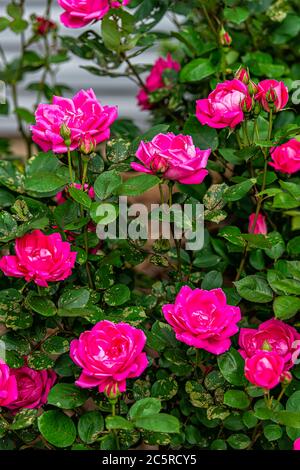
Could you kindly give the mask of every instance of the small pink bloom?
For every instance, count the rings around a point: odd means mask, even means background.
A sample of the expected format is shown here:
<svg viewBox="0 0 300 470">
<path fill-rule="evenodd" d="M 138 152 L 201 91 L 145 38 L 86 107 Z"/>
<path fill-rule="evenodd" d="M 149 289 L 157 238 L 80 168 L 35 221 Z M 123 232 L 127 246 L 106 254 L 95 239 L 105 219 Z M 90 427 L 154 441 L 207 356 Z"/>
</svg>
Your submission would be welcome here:
<svg viewBox="0 0 300 470">
<path fill-rule="evenodd" d="M 249 216 L 249 222 L 248 231 L 249 233 L 267 235 L 266 217 L 259 213 L 256 222 L 255 227 L 253 227 L 253 226 L 256 216 L 255 212 Z"/>
<path fill-rule="evenodd" d="M 300 448 L 300 438 L 299 438 L 295 440 L 294 443 L 293 448 L 294 450 L 298 450 L 299 452 Z"/>
<path fill-rule="evenodd" d="M 24 365 L 23 367 L 11 370 L 12 374 L 16 380 L 18 392 L 18 397 L 11 404 L 7 406 L 10 410 L 17 411 L 23 408 L 32 409 L 39 408 L 47 402 L 48 395 L 57 378 L 56 373 L 52 370 L 34 370 Z"/>
<path fill-rule="evenodd" d="M 0 406 L 7 406 L 15 400 L 17 399 L 18 393 L 16 379 L 12 373 L 12 370 L 0 358 Z"/>
<path fill-rule="evenodd" d="M 260 102 L 265 111 L 270 112 L 270 103 L 272 103 L 274 108 L 275 112 L 279 111 L 284 108 L 288 101 L 288 89 L 283 82 L 279 82 L 275 80 L 271 79 L 267 79 L 262 81 L 258 83 L 258 92 L 254 98 Z"/>
<path fill-rule="evenodd" d="M 245 364 L 245 376 L 253 385 L 267 389 L 271 389 L 279 384 L 281 375 L 284 369 L 284 361 L 282 357 L 273 351 L 261 350 L 262 351 L 257 350 L 254 355 L 246 359 Z"/>
<path fill-rule="evenodd" d="M 237 324 L 241 318 L 241 313 L 239 308 L 227 304 L 226 297 L 222 289 L 214 289 L 210 290 L 194 289 L 194 290 L 187 286 L 183 286 L 176 298 L 174 304 L 167 304 L 161 307 L 166 320 L 173 328 L 177 339 L 191 346 L 202 349 L 217 355 L 222 354 L 230 348 L 231 344 L 230 337 L 238 332 L 238 328 Z"/>
<path fill-rule="evenodd" d="M 56 153 L 63 153 L 67 152 L 67 147 L 61 133 L 61 128 L 63 124 L 71 133 L 70 140 L 71 142 L 70 149 L 73 150 L 77 149 L 83 136 L 88 133 L 91 139 L 97 144 L 110 138 L 110 127 L 117 117 L 117 107 L 102 106 L 97 99 L 93 89 L 79 91 L 72 99 L 70 99 L 54 96 L 52 104 L 39 104 L 35 114 L 36 120 L 36 124 L 31 126 L 33 141 L 38 145 L 46 152 L 50 150 Z"/>
<path fill-rule="evenodd" d="M 76 383 L 79 387 L 86 388 L 94 387 L 98 386 L 99 391 L 109 394 L 117 390 L 120 392 L 126 391 L 126 379 L 140 376 L 144 371 L 148 364 L 146 354 L 142 352 L 146 342 L 146 337 L 143 331 L 135 328 L 125 323 L 115 324 L 109 321 L 105 320 L 96 324 L 90 331 L 86 331 L 81 334 L 78 340 L 76 339 L 71 342 L 70 353 L 71 358 L 77 365 L 83 369 L 82 373 Z"/>
<path fill-rule="evenodd" d="M 183 184 L 200 184 L 209 172 L 205 169 L 211 150 L 212 149 L 202 150 L 194 146 L 192 137 L 181 135 L 175 135 L 171 132 L 166 134 L 159 134 L 153 138 L 151 142 L 141 142 L 136 154 L 137 158 L 143 163 L 131 163 L 131 167 L 136 171 L 152 174 L 160 174 L 165 179 L 177 181 Z"/>
<path fill-rule="evenodd" d="M 292 174 L 300 171 L 300 141 L 294 138 L 285 143 L 276 147 L 271 148 L 270 151 L 272 161 L 268 164 L 274 168 L 274 169 L 283 173 Z"/>
<path fill-rule="evenodd" d="M 85 155 L 89 155 L 95 151 L 97 144 L 94 138 L 91 137 L 89 133 L 86 133 L 81 139 L 79 143 L 79 151 Z"/>
<path fill-rule="evenodd" d="M 54 199 L 58 206 L 59 205 L 63 204 L 67 200 L 66 197 L 68 193 L 68 188 L 69 186 L 67 186 L 64 190 L 59 192 L 54 198 Z M 88 194 L 91 199 L 95 199 L 95 192 L 93 187 L 91 186 L 90 188 L 88 184 L 85 184 L 84 187 L 84 191 L 88 193 Z M 72 186 L 76 188 L 81 190 L 82 189 L 82 185 L 77 183 L 72 183 L 70 186 Z"/>
<path fill-rule="evenodd" d="M 45 235 L 39 229 L 27 234 L 20 238 L 16 239 L 15 246 L 15 256 L 3 256 L 0 261 L 0 268 L 6 276 L 24 278 L 28 282 L 32 280 L 38 285 L 44 287 L 48 287 L 48 281 L 54 282 L 63 280 L 69 277 L 72 273 L 72 268 L 74 267 L 77 253 L 71 251 L 71 245 L 67 242 L 63 242 L 60 233 L 54 233 L 50 235 Z"/>
<path fill-rule="evenodd" d="M 83 27 L 92 22 L 96 20 L 100 20 L 109 12 L 110 8 L 117 8 L 128 5 L 130 2 L 130 0 L 121 0 L 117 1 L 103 0 L 58 0 L 59 5 L 66 11 L 60 17 L 61 22 L 68 28 L 79 28 Z"/>
<path fill-rule="evenodd" d="M 280 382 L 286 385 L 287 385 L 292 381 L 293 377 L 291 373 L 292 372 L 287 371 L 283 371 L 283 373 L 282 373 L 280 378 Z"/>
<path fill-rule="evenodd" d="M 248 358 L 253 356 L 256 352 L 268 349 L 282 357 L 284 364 L 284 370 L 289 370 L 293 365 L 293 359 L 300 347 L 300 343 L 296 342 L 300 340 L 300 335 L 295 328 L 287 324 L 280 320 L 274 318 L 264 322 L 259 325 L 258 329 L 242 328 L 240 329 L 239 342 L 240 349 L 239 351 L 243 358 Z"/>
<path fill-rule="evenodd" d="M 247 86 L 242 81 L 235 79 L 223 82 L 218 84 L 215 90 L 210 93 L 207 99 L 201 99 L 196 102 L 196 116 L 202 125 L 207 125 L 214 128 L 222 128 L 229 127 L 233 128 L 244 120 L 244 114 L 242 108 L 242 103 L 245 103 L 245 98 L 252 106 L 252 100 L 249 94 Z"/>
<path fill-rule="evenodd" d="M 146 90 L 142 88 L 137 96 L 138 103 L 141 108 L 145 110 L 151 108 L 151 104 L 149 102 L 149 98 L 148 94 L 162 88 L 166 87 L 163 77 L 163 73 L 167 70 L 172 70 L 179 71 L 181 67 L 177 61 L 173 60 L 171 55 L 169 53 L 166 59 L 160 57 L 155 63 L 151 71 L 146 80 Z"/>
</svg>

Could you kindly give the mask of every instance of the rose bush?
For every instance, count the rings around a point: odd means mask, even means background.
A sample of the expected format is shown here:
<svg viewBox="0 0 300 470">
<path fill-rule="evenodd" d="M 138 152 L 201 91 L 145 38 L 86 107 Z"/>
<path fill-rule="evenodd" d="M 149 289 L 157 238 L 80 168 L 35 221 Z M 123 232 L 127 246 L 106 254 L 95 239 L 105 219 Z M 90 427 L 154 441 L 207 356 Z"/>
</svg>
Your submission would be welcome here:
<svg viewBox="0 0 300 470">
<path fill-rule="evenodd" d="M 55 22 L 51 0 L 45 10 L 28 16 L 26 0 L 14 0 L 0 17 L 0 35 L 12 32 L 20 39 L 20 55 L 12 59 L 0 45 L 0 80 L 6 83 L 10 103 L 0 104 L 0 114 L 14 114 L 26 154 L 22 159 L 8 138 L 0 138 L 0 449 L 126 450 L 153 446 L 170 451 L 193 448 L 217 450 L 236 449 L 299 450 L 300 374 L 299 360 L 300 344 L 300 207 L 300 128 L 298 87 L 299 65 L 299 8 L 297 2 L 282 2 L 158 0 L 88 1 L 58 0 L 61 21 Z M 136 106 L 148 116 L 147 130 L 123 116 L 126 111 L 117 103 L 99 99 L 87 80 L 79 91 L 55 78 L 60 66 L 74 56 L 101 83 L 102 76 L 127 78 L 136 84 Z M 170 217 L 167 237 L 161 226 L 155 241 L 143 230 L 151 212 L 151 221 L 161 222 Z M 33 102 L 29 110 L 22 107 L 19 93 L 25 84 Z M 158 56 L 149 64 L 143 64 L 142 54 L 149 49 Z M 190 234 L 200 232 L 200 246 L 190 248 Z M 172 23 L 167 32 L 160 32 L 160 20 L 166 16 Z M 136 199 L 156 204 L 148 210 L 135 205 Z M 116 230 L 107 232 L 107 224 L 116 222 Z M 124 215 L 124 196 L 131 202 Z M 159 212 L 155 206 L 161 201 L 164 210 Z M 177 233 L 184 219 L 184 234 Z M 136 206 L 140 215 L 133 221 Z"/>
</svg>

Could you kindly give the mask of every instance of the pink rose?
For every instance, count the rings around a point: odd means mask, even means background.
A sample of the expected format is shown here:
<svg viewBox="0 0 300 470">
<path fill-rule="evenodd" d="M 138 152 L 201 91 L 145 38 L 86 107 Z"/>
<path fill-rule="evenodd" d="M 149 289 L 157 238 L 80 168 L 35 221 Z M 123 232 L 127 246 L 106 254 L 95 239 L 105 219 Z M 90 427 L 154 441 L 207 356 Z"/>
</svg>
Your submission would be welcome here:
<svg viewBox="0 0 300 470">
<path fill-rule="evenodd" d="M 65 196 L 67 195 L 69 186 L 67 186 L 64 190 L 59 192 L 54 198 L 54 199 L 58 206 L 59 205 L 63 204 L 67 200 Z M 95 199 L 95 192 L 93 187 L 90 187 L 90 189 L 88 184 L 85 184 L 84 187 L 84 191 L 88 193 L 88 194 L 91 199 Z M 77 189 L 82 189 L 82 185 L 77 183 L 72 183 L 74 184 L 69 185 L 74 187 Z"/>
<path fill-rule="evenodd" d="M 191 346 L 202 349 L 217 355 L 222 354 L 230 348 L 231 342 L 229 338 L 238 332 L 237 322 L 241 319 L 240 309 L 234 306 L 228 305 L 226 301 L 226 297 L 222 289 L 213 289 L 209 291 L 200 289 L 192 289 L 187 286 L 183 286 L 176 298 L 174 304 L 167 304 L 161 307 L 166 320 L 174 329 L 177 339 Z"/>
<path fill-rule="evenodd" d="M 257 350 L 254 355 L 246 359 L 245 364 L 245 376 L 249 382 L 256 386 L 261 387 L 265 389 L 271 389 L 278 385 L 280 381 L 280 378 L 284 368 L 284 362 L 283 358 L 274 351 Z"/>
<path fill-rule="evenodd" d="M 63 153 L 67 152 L 67 147 L 61 133 L 62 124 L 70 130 L 71 134 L 70 138 L 71 142 L 70 149 L 73 150 L 77 149 L 84 136 L 87 132 L 92 140 L 98 144 L 103 141 L 107 140 L 110 136 L 110 125 L 114 122 L 117 117 L 117 107 L 102 106 L 97 99 L 93 89 L 79 91 L 72 99 L 70 99 L 54 96 L 52 104 L 39 104 L 35 114 L 36 120 L 36 124 L 31 126 L 33 141 L 38 145 L 46 152 L 52 150 L 56 153 Z"/>
<path fill-rule="evenodd" d="M 47 402 L 48 395 L 57 378 L 56 373 L 52 370 L 34 370 L 24 365 L 23 367 L 11 370 L 12 374 L 16 380 L 18 392 L 18 397 L 9 405 L 7 407 L 12 410 L 16 411 L 22 408 L 29 408 L 27 409 L 39 408 Z"/>
<path fill-rule="evenodd" d="M 130 0 L 108 1 L 110 0 L 58 0 L 59 5 L 66 11 L 60 17 L 61 22 L 67 27 L 72 28 L 80 28 L 85 26 L 93 21 L 102 19 L 108 12 L 112 8 L 118 8 L 122 6 L 125 6 L 130 3 Z"/>
<path fill-rule="evenodd" d="M 202 125 L 207 125 L 214 128 L 222 128 L 229 127 L 233 128 L 244 120 L 244 113 L 242 109 L 242 105 L 247 107 L 247 109 L 251 109 L 252 105 L 252 100 L 247 87 L 242 81 L 235 79 L 223 82 L 218 84 L 215 90 L 210 93 L 207 99 L 201 99 L 196 102 L 196 116 Z"/>
<path fill-rule="evenodd" d="M 296 450 L 300 450 L 300 438 L 296 439 L 294 442 L 293 449 Z"/>
<path fill-rule="evenodd" d="M 159 134 L 153 138 L 152 142 L 141 142 L 136 154 L 137 158 L 144 164 L 135 163 L 131 163 L 131 167 L 137 171 L 152 174 L 160 174 L 165 179 L 177 181 L 183 184 L 198 184 L 202 182 L 208 173 L 205 169 L 211 149 L 201 150 L 193 145 L 192 137 L 181 135 L 175 135 L 171 132 L 166 134 Z"/>
<path fill-rule="evenodd" d="M 250 358 L 258 351 L 267 349 L 279 355 L 283 359 L 284 365 L 284 370 L 289 370 L 293 365 L 293 357 L 299 352 L 300 344 L 296 344 L 295 342 L 300 340 L 300 335 L 295 328 L 287 324 L 280 320 L 274 318 L 264 322 L 259 325 L 258 329 L 240 328 L 239 345 L 241 348 L 239 351 L 243 358 Z"/>
<path fill-rule="evenodd" d="M 248 231 L 249 233 L 267 235 L 266 217 L 259 213 L 256 222 L 255 227 L 253 227 L 253 226 L 256 216 L 255 212 L 249 216 L 249 222 Z"/>
<path fill-rule="evenodd" d="M 145 110 L 150 109 L 151 105 L 149 101 L 149 93 L 153 92 L 159 89 L 166 87 L 163 77 L 163 73 L 167 70 L 172 70 L 179 71 L 181 67 L 177 61 L 173 60 L 171 55 L 169 53 L 166 59 L 160 57 L 155 63 L 151 71 L 146 80 L 146 90 L 142 88 L 137 96 L 138 103 L 141 108 Z"/>
<path fill-rule="evenodd" d="M 9 404 L 17 399 L 18 393 L 16 379 L 12 374 L 12 370 L 0 358 L 0 406 L 8 406 Z"/>
<path fill-rule="evenodd" d="M 142 352 L 146 342 L 146 337 L 143 331 L 135 328 L 125 323 L 115 324 L 109 321 L 105 320 L 99 322 L 89 331 L 83 332 L 78 339 L 72 340 L 70 348 L 70 355 L 72 359 L 77 365 L 83 369 L 82 373 L 76 383 L 79 387 L 86 388 L 98 386 L 99 392 L 106 392 L 108 395 L 112 391 L 116 390 L 117 385 L 120 392 L 126 391 L 126 379 L 140 376 L 148 365 L 146 354 Z"/>
<path fill-rule="evenodd" d="M 71 245 L 67 242 L 63 242 L 60 233 L 55 233 L 48 235 L 44 235 L 39 229 L 34 231 L 15 240 L 15 256 L 3 256 L 0 261 L 0 268 L 5 275 L 20 278 L 24 277 L 27 282 L 32 280 L 38 285 L 44 287 L 48 287 L 48 281 L 54 282 L 64 280 L 70 276 L 75 263 L 77 253 L 71 251 Z"/>
<path fill-rule="evenodd" d="M 288 89 L 283 82 L 279 82 L 275 80 L 271 79 L 267 79 L 258 83 L 258 92 L 255 96 L 255 99 L 260 102 L 264 110 L 268 112 L 270 111 L 270 103 L 273 103 L 273 107 L 275 112 L 276 112 L 284 108 L 288 101 Z"/>
<path fill-rule="evenodd" d="M 275 170 L 279 171 L 283 173 L 292 174 L 300 171 L 300 142 L 294 138 L 283 144 L 276 147 L 271 148 L 270 151 L 272 162 L 269 162 L 269 165 L 275 168 Z"/>
</svg>

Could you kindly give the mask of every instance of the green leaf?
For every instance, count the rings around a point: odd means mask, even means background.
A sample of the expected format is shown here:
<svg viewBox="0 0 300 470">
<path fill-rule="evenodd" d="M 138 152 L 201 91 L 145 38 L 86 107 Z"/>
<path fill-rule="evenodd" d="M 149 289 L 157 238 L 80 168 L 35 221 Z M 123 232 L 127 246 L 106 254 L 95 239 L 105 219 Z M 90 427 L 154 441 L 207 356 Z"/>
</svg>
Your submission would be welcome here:
<svg viewBox="0 0 300 470">
<path fill-rule="evenodd" d="M 86 192 L 83 191 L 74 187 L 70 186 L 68 190 L 69 193 L 72 198 L 73 199 L 78 203 L 84 207 L 89 209 L 91 207 L 92 201 L 91 199 Z"/>
<path fill-rule="evenodd" d="M 142 194 L 158 184 L 159 184 L 160 180 L 157 176 L 152 175 L 148 174 L 141 174 L 143 175 L 136 176 L 127 180 L 119 187 L 118 191 L 119 195 L 130 196 L 137 196 Z"/>
<path fill-rule="evenodd" d="M 269 442 L 275 441 L 281 438 L 283 434 L 283 429 L 278 425 L 274 424 L 270 424 L 270 425 L 265 426 L 263 430 L 264 435 Z"/>
<path fill-rule="evenodd" d="M 258 420 L 255 416 L 253 411 L 251 410 L 249 411 L 247 411 L 243 414 L 242 419 L 244 424 L 248 429 L 252 429 L 253 428 L 257 425 L 258 421 Z"/>
<path fill-rule="evenodd" d="M 51 405 L 56 406 L 60 408 L 67 409 L 72 409 L 80 406 L 84 404 L 88 397 L 87 391 L 76 386 L 72 384 L 60 383 L 55 385 L 50 391 L 48 398 L 48 404 Z"/>
<path fill-rule="evenodd" d="M 130 407 L 129 415 L 132 420 L 140 418 L 154 415 L 159 413 L 161 409 L 161 402 L 159 399 L 155 398 L 146 398 L 139 400 Z"/>
<path fill-rule="evenodd" d="M 177 418 L 171 415 L 161 413 L 159 414 L 150 416 L 146 416 L 137 418 L 134 422 L 136 427 L 146 430 L 154 432 L 169 433 L 180 433 L 180 424 Z"/>
<path fill-rule="evenodd" d="M 121 177 L 115 170 L 111 170 L 103 173 L 99 175 L 94 184 L 94 188 L 96 195 L 100 200 L 104 200 L 111 196 L 111 195 L 116 193 L 116 191 L 122 183 Z"/>
<path fill-rule="evenodd" d="M 40 195 L 47 194 L 55 195 L 56 194 L 63 189 L 68 182 L 68 178 L 64 178 L 63 176 L 59 176 L 54 174 L 50 174 L 45 172 L 42 172 L 37 175 L 31 176 L 26 177 L 25 182 L 25 189 L 30 192 L 39 193 Z"/>
<path fill-rule="evenodd" d="M 48 338 L 43 344 L 43 350 L 48 354 L 53 355 L 62 354 L 68 351 L 69 351 L 69 341 L 65 338 L 57 336 L 55 336 Z"/>
<path fill-rule="evenodd" d="M 300 429 L 300 415 L 299 411 L 289 411 L 281 410 L 283 411 L 278 411 L 274 413 L 274 419 L 280 424 L 287 426 L 291 428 Z"/>
<path fill-rule="evenodd" d="M 180 73 L 180 80 L 182 83 L 193 82 L 197 82 L 202 80 L 214 74 L 216 70 L 216 68 L 209 59 L 202 58 L 198 58 L 193 60 L 187 64 L 183 67 Z"/>
<path fill-rule="evenodd" d="M 235 185 L 231 186 L 225 191 L 223 196 L 224 200 L 228 202 L 235 201 L 242 199 L 249 191 L 254 185 L 256 182 L 256 178 L 252 178 L 250 179 L 242 182 Z"/>
<path fill-rule="evenodd" d="M 27 357 L 28 366 L 32 368 L 33 369 L 38 370 L 49 369 L 53 367 L 54 363 L 54 362 L 48 355 L 44 353 L 39 351 L 36 351 L 31 354 Z"/>
<path fill-rule="evenodd" d="M 9 19 L 4 17 L 0 17 L 0 32 L 4 30 L 8 27 L 10 23 Z"/>
<path fill-rule="evenodd" d="M 267 238 L 271 244 L 270 248 L 265 249 L 265 253 L 272 259 L 276 260 L 281 257 L 285 250 L 285 244 L 281 234 L 278 232 L 274 231 L 267 234 Z"/>
<path fill-rule="evenodd" d="M 10 426 L 11 431 L 12 430 L 18 430 L 27 428 L 33 425 L 36 420 L 38 414 L 38 410 L 36 409 L 23 409 L 16 414 L 12 423 Z"/>
<path fill-rule="evenodd" d="M 134 427 L 133 423 L 124 418 L 120 416 L 108 416 L 105 421 L 107 430 L 116 429 L 130 430 L 134 429 Z"/>
<path fill-rule="evenodd" d="M 194 145 L 198 147 L 203 150 L 210 148 L 214 151 L 218 147 L 219 143 L 218 135 L 217 130 L 206 125 L 202 125 L 196 117 L 192 115 L 185 122 L 183 130 L 183 134 L 192 136 Z"/>
<path fill-rule="evenodd" d="M 289 241 L 287 246 L 287 250 L 290 255 L 299 255 L 300 253 L 300 236 L 296 236 L 298 237 L 295 237 Z"/>
<path fill-rule="evenodd" d="M 272 245 L 267 236 L 260 234 L 241 234 L 242 238 L 248 242 L 249 247 L 251 247 L 263 249 L 267 249 L 272 247 Z"/>
<path fill-rule="evenodd" d="M 250 404 L 250 400 L 245 392 L 238 390 L 227 390 L 224 395 L 224 404 L 230 407 L 240 409 L 244 409 L 248 408 Z"/>
<path fill-rule="evenodd" d="M 46 317 L 50 317 L 56 315 L 57 311 L 55 304 L 51 300 L 46 297 L 42 297 L 38 295 L 31 291 L 27 297 L 25 301 L 25 304 L 28 309 L 30 309 L 39 314 Z"/>
<path fill-rule="evenodd" d="M 279 296 L 275 298 L 273 305 L 275 316 L 277 318 L 281 320 L 287 320 L 293 317 L 300 309 L 300 299 L 296 297 L 288 296 L 284 295 L 286 296 Z"/>
<path fill-rule="evenodd" d="M 213 270 L 213 271 L 208 272 L 204 277 L 201 284 L 201 289 L 209 290 L 222 287 L 223 282 L 223 278 L 221 273 Z"/>
<path fill-rule="evenodd" d="M 224 8 L 224 17 L 227 21 L 239 24 L 243 22 L 249 17 L 250 13 L 249 9 L 246 7 L 242 7 L 233 6 L 229 7 Z"/>
<path fill-rule="evenodd" d="M 239 228 L 234 226 L 228 226 L 221 228 L 218 233 L 218 236 L 224 238 L 228 241 L 234 245 L 240 246 L 242 247 L 246 246 L 246 244 L 245 240 L 244 240 Z"/>
<path fill-rule="evenodd" d="M 104 429 L 104 420 L 102 414 L 98 411 L 90 411 L 81 416 L 78 422 L 78 433 L 80 438 L 84 443 L 91 444 L 96 441 L 100 436 Z"/>
<path fill-rule="evenodd" d="M 104 300 L 108 305 L 113 306 L 117 306 L 121 305 L 125 303 L 130 299 L 131 295 L 130 289 L 127 286 L 123 284 L 116 284 L 107 290 L 104 295 Z"/>
<path fill-rule="evenodd" d="M 71 446 L 75 440 L 76 436 L 76 429 L 74 424 L 72 420 L 60 411 L 51 410 L 43 413 L 38 419 L 38 426 L 39 430 L 44 438 L 51 444 L 59 448 L 63 448 Z"/>
<path fill-rule="evenodd" d="M 266 280 L 258 275 L 251 275 L 247 276 L 240 280 L 235 282 L 234 283 L 238 293 L 241 297 L 251 302 L 262 303 L 266 303 L 272 301 L 273 297 L 273 293 Z"/>
<path fill-rule="evenodd" d="M 161 400 L 169 400 L 171 399 L 177 394 L 178 390 L 178 384 L 176 380 L 172 377 L 169 377 L 165 379 L 161 379 L 154 382 L 151 389 L 151 396 L 152 396 Z"/>
<path fill-rule="evenodd" d="M 243 434 L 239 433 L 241 434 L 232 434 L 227 440 L 228 444 L 234 449 L 240 450 L 245 449 L 250 445 L 251 441 L 249 437 L 247 435 Z"/>
<path fill-rule="evenodd" d="M 81 308 L 85 307 L 89 301 L 90 297 L 90 293 L 88 289 L 82 288 L 78 288 L 74 289 L 69 289 L 65 290 L 59 299 L 58 304 L 60 308 L 70 309 Z"/>
<path fill-rule="evenodd" d="M 0 241 L 4 241 L 3 242 L 11 240 L 15 238 L 16 236 L 17 227 L 17 223 L 13 217 L 9 213 L 5 211 L 1 211 L 0 214 Z"/>
<path fill-rule="evenodd" d="M 241 356 L 235 349 L 231 348 L 229 351 L 221 355 L 217 358 L 219 368 L 224 378 L 232 385 L 241 386 L 246 384 L 246 380 L 244 376 L 244 361 Z"/>
<path fill-rule="evenodd" d="M 107 49 L 114 51 L 118 51 L 120 47 L 121 37 L 118 27 L 117 23 L 107 15 L 102 19 L 101 32 L 103 41 Z"/>
</svg>

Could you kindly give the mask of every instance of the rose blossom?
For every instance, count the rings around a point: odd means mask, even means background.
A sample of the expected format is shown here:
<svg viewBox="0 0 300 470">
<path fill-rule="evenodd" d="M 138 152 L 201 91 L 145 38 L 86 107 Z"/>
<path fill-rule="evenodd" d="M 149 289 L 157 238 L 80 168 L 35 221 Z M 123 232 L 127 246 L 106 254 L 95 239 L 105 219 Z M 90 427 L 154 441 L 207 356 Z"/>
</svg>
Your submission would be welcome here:
<svg viewBox="0 0 300 470">
<path fill-rule="evenodd" d="M 163 313 L 168 323 L 173 327 L 177 339 L 191 346 L 203 349 L 217 355 L 222 354 L 230 348 L 231 342 L 229 338 L 238 332 L 237 322 L 241 319 L 241 313 L 239 308 L 227 304 L 226 297 L 222 289 L 214 289 L 210 290 L 194 289 L 194 290 L 187 286 L 183 286 L 176 298 L 174 304 L 167 304 L 162 307 Z"/>
<path fill-rule="evenodd" d="M 52 21 L 48 19 L 41 16 L 37 16 L 35 19 L 35 22 L 33 26 L 34 30 L 40 35 L 44 35 L 48 34 L 51 30 L 55 30 L 57 29 L 57 25 Z"/>
<path fill-rule="evenodd" d="M 17 399 L 18 393 L 16 379 L 12 374 L 12 370 L 7 366 L 1 358 L 0 361 L 0 406 L 8 406 L 12 402 Z"/>
<path fill-rule="evenodd" d="M 200 184 L 209 172 L 205 169 L 211 149 L 201 150 L 193 145 L 192 137 L 181 135 L 175 135 L 171 132 L 166 134 L 159 134 L 153 138 L 151 142 L 141 142 L 137 151 L 136 156 L 144 165 L 135 162 L 131 163 L 131 167 L 136 171 L 152 174 L 161 174 L 165 179 L 174 180 L 184 184 Z"/>
<path fill-rule="evenodd" d="M 267 235 L 267 231 L 266 218 L 260 212 L 258 215 L 255 226 L 253 229 L 254 220 L 255 222 L 256 214 L 254 213 L 249 216 L 249 222 L 248 231 L 249 233 Z"/>
<path fill-rule="evenodd" d="M 233 128 L 244 120 L 244 113 L 242 109 L 242 104 L 250 109 L 252 106 L 252 100 L 249 94 L 247 86 L 242 81 L 235 79 L 223 82 L 218 84 L 215 90 L 210 93 L 207 99 L 201 99 L 196 102 L 196 116 L 202 125 L 207 125 L 214 128 L 222 128 L 229 127 Z"/>
<path fill-rule="evenodd" d="M 68 192 L 68 189 L 70 186 L 80 190 L 82 189 L 82 185 L 77 183 L 72 183 L 71 185 L 66 187 L 63 191 L 58 192 L 54 198 L 57 205 L 59 205 L 63 204 L 67 200 L 65 196 Z M 91 185 L 90 189 L 88 184 L 85 184 L 84 187 L 84 191 L 87 192 L 88 196 L 92 199 L 95 199 L 95 192 L 93 187 Z"/>
<path fill-rule="evenodd" d="M 15 377 L 18 391 L 18 397 L 9 405 L 7 407 L 12 410 L 16 411 L 22 408 L 29 408 L 27 409 L 39 408 L 47 402 L 48 395 L 57 378 L 56 373 L 52 370 L 35 370 L 25 366 L 11 370 L 12 375 Z"/>
<path fill-rule="evenodd" d="M 277 354 L 283 359 L 284 365 L 284 370 L 289 370 L 293 365 L 292 356 L 299 350 L 300 344 L 296 346 L 295 342 L 300 340 L 300 335 L 295 328 L 287 324 L 280 320 L 274 318 L 264 322 L 259 325 L 258 329 L 240 328 L 239 345 L 241 348 L 239 351 L 243 358 L 250 358 L 258 351 L 268 349 Z"/>
<path fill-rule="evenodd" d="M 283 82 L 279 82 L 275 80 L 271 79 L 267 79 L 258 83 L 258 92 L 255 96 L 255 99 L 260 102 L 262 106 L 265 111 L 270 112 L 270 103 L 273 103 L 274 111 L 276 112 L 284 108 L 288 101 L 288 89 Z"/>
<path fill-rule="evenodd" d="M 178 72 L 181 67 L 177 61 L 173 60 L 171 54 L 168 54 L 166 59 L 160 57 L 155 63 L 150 73 L 147 78 L 145 83 L 146 89 L 141 89 L 137 96 L 138 103 L 141 108 L 145 110 L 150 109 L 151 105 L 149 101 L 149 93 L 153 92 L 159 89 L 166 87 L 163 77 L 163 73 L 167 70 L 174 70 Z"/>
<path fill-rule="evenodd" d="M 71 251 L 71 245 L 67 242 L 63 242 L 60 233 L 55 233 L 48 235 L 44 235 L 39 229 L 34 231 L 16 239 L 15 246 L 15 256 L 3 256 L 0 261 L 0 268 L 6 276 L 16 277 L 20 278 L 24 277 L 27 282 L 32 280 L 38 285 L 44 287 L 48 287 L 48 280 L 53 282 L 64 280 L 70 276 L 75 263 L 77 253 Z"/>
<path fill-rule="evenodd" d="M 76 383 L 79 387 L 86 388 L 98 386 L 99 392 L 105 392 L 109 395 L 111 391 L 115 391 L 117 387 L 120 392 L 126 391 L 126 379 L 140 376 L 148 365 L 146 354 L 142 352 L 146 342 L 146 337 L 143 331 L 135 328 L 125 323 L 121 323 L 115 324 L 109 321 L 106 320 L 98 322 L 90 331 L 83 332 L 78 339 L 72 340 L 70 348 L 70 355 L 72 359 L 77 365 L 83 369 L 82 373 Z"/>
<path fill-rule="evenodd" d="M 270 153 L 272 161 L 268 164 L 274 168 L 274 169 L 283 173 L 292 174 L 300 171 L 300 143 L 297 139 L 293 138 L 279 146 L 270 148 Z"/>
<path fill-rule="evenodd" d="M 33 141 L 38 145 L 46 152 L 52 150 L 56 153 L 64 153 L 68 150 L 61 133 L 62 126 L 71 132 L 70 140 L 71 140 L 70 150 L 76 150 L 86 133 L 98 144 L 103 141 L 107 140 L 110 136 L 110 125 L 114 122 L 117 117 L 117 108 L 101 105 L 92 89 L 79 91 L 72 99 L 54 96 L 52 104 L 40 104 L 35 112 L 36 124 L 31 126 Z"/>
<path fill-rule="evenodd" d="M 280 355 L 273 351 L 261 350 L 262 351 L 257 350 L 254 355 L 246 359 L 245 364 L 245 376 L 253 385 L 267 389 L 271 389 L 279 384 L 281 375 L 284 369 L 284 360 Z"/>
<path fill-rule="evenodd" d="M 67 27 L 72 28 L 80 28 L 85 26 L 93 21 L 102 19 L 108 12 L 112 8 L 117 8 L 128 5 L 130 2 L 130 0 L 121 0 L 117 1 L 101 0 L 58 0 L 59 5 L 66 11 L 60 17 L 61 22 Z"/>
<path fill-rule="evenodd" d="M 294 450 L 298 450 L 299 452 L 300 448 L 300 438 L 299 438 L 295 440 L 294 443 L 293 448 Z"/>
</svg>

